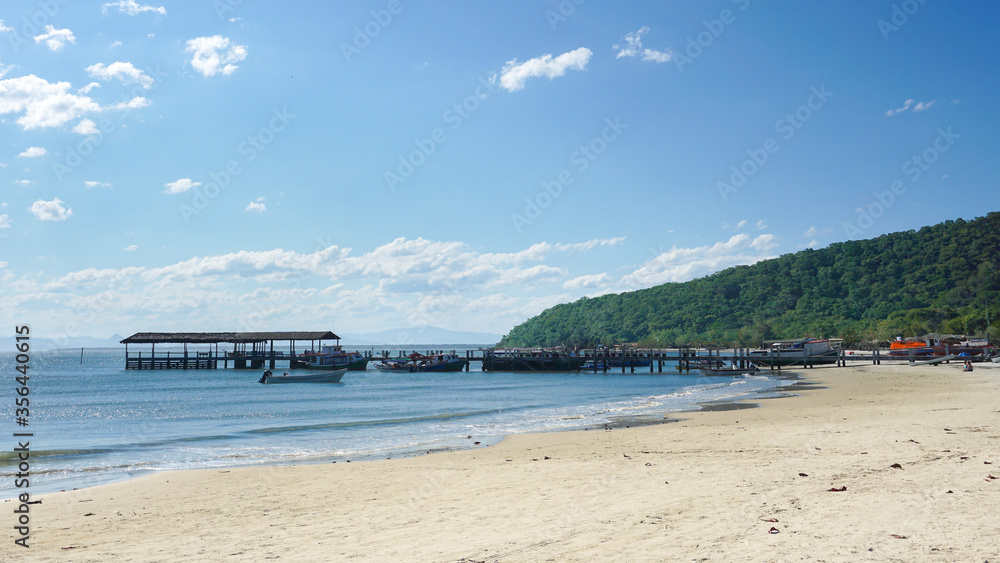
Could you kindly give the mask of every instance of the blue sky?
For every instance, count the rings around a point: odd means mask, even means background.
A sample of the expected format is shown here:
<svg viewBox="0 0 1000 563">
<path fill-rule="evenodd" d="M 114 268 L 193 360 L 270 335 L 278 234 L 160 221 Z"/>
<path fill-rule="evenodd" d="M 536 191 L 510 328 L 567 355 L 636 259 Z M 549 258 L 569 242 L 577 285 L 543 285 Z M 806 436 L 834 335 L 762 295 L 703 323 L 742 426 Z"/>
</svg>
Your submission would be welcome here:
<svg viewBox="0 0 1000 563">
<path fill-rule="evenodd" d="M 803 3 L 734 0 L 618 3 L 587 1 L 435 3 L 400 0 L 364 2 L 47 2 L 4 3 L 0 21 L 0 325 L 31 324 L 40 337 L 105 336 L 141 331 L 258 330 L 330 330 L 352 333 L 431 325 L 457 330 L 502 333 L 553 304 L 689 279 L 798 250 L 996 211 L 997 83 L 1000 49 L 996 3 L 938 1 Z"/>
</svg>

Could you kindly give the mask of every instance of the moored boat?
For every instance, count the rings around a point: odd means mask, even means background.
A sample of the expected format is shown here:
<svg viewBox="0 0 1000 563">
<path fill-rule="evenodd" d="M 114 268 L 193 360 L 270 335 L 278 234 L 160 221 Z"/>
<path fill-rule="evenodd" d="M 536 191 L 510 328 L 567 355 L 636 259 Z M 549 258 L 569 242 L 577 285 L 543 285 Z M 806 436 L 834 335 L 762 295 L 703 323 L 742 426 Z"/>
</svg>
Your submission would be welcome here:
<svg viewBox="0 0 1000 563">
<path fill-rule="evenodd" d="M 454 372 L 463 370 L 466 366 L 467 360 L 459 357 L 454 351 L 450 353 L 444 353 L 420 357 L 413 360 L 416 366 L 416 371 Z"/>
<path fill-rule="evenodd" d="M 377 362 L 372 363 L 372 367 L 377 370 L 392 372 L 453 372 L 463 370 L 467 364 L 467 360 L 458 356 L 454 351 L 450 352 L 426 355 L 414 353 L 405 358 L 385 358 Z"/>
<path fill-rule="evenodd" d="M 583 356 L 579 356 L 563 347 L 556 347 L 552 348 L 512 348 L 487 350 L 483 360 L 483 371 L 524 371 L 528 372 L 541 371 L 573 371 L 580 370 L 586 360 Z"/>
<path fill-rule="evenodd" d="M 903 358 L 940 357 L 950 355 L 969 357 L 974 361 L 985 358 L 989 350 L 989 345 L 986 339 L 969 338 L 965 336 L 946 334 L 930 334 L 919 338 L 899 338 L 891 343 L 889 353 L 891 357 Z"/>
<path fill-rule="evenodd" d="M 365 370 L 370 359 L 359 352 L 345 352 L 340 345 L 322 345 L 319 351 L 312 350 L 299 354 L 297 366 L 313 369 L 345 369 L 355 371 Z"/>
<path fill-rule="evenodd" d="M 340 382 L 345 373 L 349 370 L 341 369 L 339 370 L 323 373 L 301 374 L 290 375 L 286 372 L 279 376 L 275 376 L 270 370 L 264 372 L 259 382 L 263 384 L 307 383 L 335 383 Z"/>
<path fill-rule="evenodd" d="M 832 348 L 829 340 L 812 339 L 790 341 L 780 341 L 772 343 L 768 349 L 749 351 L 749 358 L 756 364 L 779 367 L 805 365 L 835 364 L 838 360 L 839 350 Z"/>
<path fill-rule="evenodd" d="M 410 363 L 409 358 L 384 358 L 378 361 L 372 361 L 371 366 L 375 369 L 380 371 L 395 372 L 410 372 L 415 371 Z"/>
</svg>

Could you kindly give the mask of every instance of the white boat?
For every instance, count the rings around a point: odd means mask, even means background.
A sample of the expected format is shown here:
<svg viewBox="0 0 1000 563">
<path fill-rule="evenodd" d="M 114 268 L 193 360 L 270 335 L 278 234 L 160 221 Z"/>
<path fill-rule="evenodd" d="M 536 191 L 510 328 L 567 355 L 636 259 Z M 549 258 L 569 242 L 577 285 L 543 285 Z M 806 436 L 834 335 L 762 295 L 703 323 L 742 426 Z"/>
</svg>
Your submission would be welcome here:
<svg viewBox="0 0 1000 563">
<path fill-rule="evenodd" d="M 279 376 L 275 376 L 270 370 L 265 371 L 258 383 L 267 384 L 298 383 L 333 383 L 340 382 L 343 376 L 348 370 L 346 368 L 330 372 L 297 375 L 290 375 L 286 372 Z"/>
<path fill-rule="evenodd" d="M 751 351 L 748 356 L 754 363 L 769 366 L 785 366 L 832 364 L 837 363 L 839 356 L 839 351 L 833 348 L 828 340 L 812 339 L 784 341 L 773 342 L 769 348 Z"/>
</svg>

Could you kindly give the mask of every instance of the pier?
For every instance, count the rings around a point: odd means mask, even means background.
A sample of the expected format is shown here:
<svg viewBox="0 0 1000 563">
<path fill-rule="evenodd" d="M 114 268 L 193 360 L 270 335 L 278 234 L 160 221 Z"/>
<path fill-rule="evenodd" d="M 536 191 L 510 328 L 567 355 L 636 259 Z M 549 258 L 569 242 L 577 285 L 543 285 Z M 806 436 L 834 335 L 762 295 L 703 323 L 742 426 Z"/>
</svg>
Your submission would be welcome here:
<svg viewBox="0 0 1000 563">
<path fill-rule="evenodd" d="M 908 362 L 918 358 L 903 356 L 891 356 L 879 348 L 855 354 L 839 348 L 816 353 L 805 352 L 799 356 L 784 356 L 773 349 L 753 350 L 746 348 L 695 348 L 645 349 L 617 347 L 579 350 L 562 347 L 548 348 L 479 348 L 465 351 L 465 371 L 470 371 L 470 364 L 479 363 L 483 372 L 544 372 L 577 371 L 599 373 L 689 373 L 693 370 L 731 366 L 747 368 L 754 364 L 758 370 L 809 369 L 819 366 L 846 366 L 848 362 L 880 364 L 884 361 Z M 146 333 L 137 333 L 121 341 L 125 346 L 125 366 L 127 370 L 198 369 L 276 369 L 280 363 L 289 368 L 301 367 L 301 353 L 297 353 L 296 343 L 310 342 L 307 350 L 318 350 L 324 341 L 339 341 L 340 337 L 330 331 L 316 332 L 293 332 Z M 385 358 L 405 358 L 410 353 L 432 355 L 441 351 L 425 350 L 385 350 L 377 352 L 373 349 L 362 352 L 370 361 Z"/>
<path fill-rule="evenodd" d="M 295 332 L 224 332 L 202 333 L 157 333 L 145 332 L 137 333 L 121 341 L 125 346 L 125 367 L 130 370 L 167 369 L 215 369 L 232 367 L 236 369 L 276 369 L 278 362 L 286 362 L 290 368 L 296 357 L 296 342 L 310 341 L 313 350 L 325 340 L 340 340 L 339 336 L 329 331 L 299 331 Z M 164 350 L 167 345 L 182 345 L 182 349 Z M 134 351 L 137 345 L 149 345 L 148 350 Z M 286 342 L 287 351 L 280 349 Z M 158 353 L 156 349 L 158 344 L 162 347 Z M 133 350 L 129 351 L 129 345 L 133 345 Z M 274 346 L 279 342 L 279 350 Z"/>
</svg>

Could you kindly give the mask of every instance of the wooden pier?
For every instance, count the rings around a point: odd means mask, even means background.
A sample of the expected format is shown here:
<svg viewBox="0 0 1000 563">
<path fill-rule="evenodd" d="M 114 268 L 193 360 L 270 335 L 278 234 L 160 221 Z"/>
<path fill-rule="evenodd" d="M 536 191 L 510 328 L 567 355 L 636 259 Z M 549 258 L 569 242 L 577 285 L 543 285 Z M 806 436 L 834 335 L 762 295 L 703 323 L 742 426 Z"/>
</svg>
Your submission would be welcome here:
<svg viewBox="0 0 1000 563">
<path fill-rule="evenodd" d="M 483 372 L 554 372 L 577 371 L 599 373 L 689 373 L 702 367 L 734 366 L 748 369 L 753 363 L 758 370 L 807 369 L 825 365 L 846 366 L 849 361 L 879 364 L 883 361 L 909 362 L 913 358 L 892 356 L 880 349 L 854 354 L 840 349 L 814 354 L 806 353 L 799 359 L 781 360 L 780 353 L 742 348 L 728 349 L 708 348 L 642 349 L 627 347 L 604 348 L 580 350 L 559 347 L 555 348 L 483 348 L 466 351 L 465 371 L 469 371 L 471 364 L 478 362 Z M 125 367 L 129 370 L 196 369 L 277 369 L 279 362 L 290 368 L 297 365 L 296 342 L 309 341 L 311 350 L 321 348 L 323 340 L 340 340 L 336 333 L 321 332 L 150 333 L 137 333 L 123 340 L 126 354 Z M 376 352 L 372 350 L 363 354 L 372 360 L 380 358 L 405 358 L 409 351 L 431 356 L 441 351 L 396 350 Z M 134 351 L 136 345 L 148 345 L 147 349 Z M 164 345 L 174 345 L 175 349 L 164 350 Z M 275 343 L 288 343 L 276 348 Z"/>
<path fill-rule="evenodd" d="M 130 370 L 163 369 L 216 369 L 223 368 L 246 369 L 276 369 L 278 362 L 287 362 L 289 367 L 296 356 L 296 342 L 309 341 L 315 350 L 317 342 L 321 347 L 323 340 L 340 340 L 339 336 L 329 331 L 318 332 L 300 331 L 296 332 L 227 332 L 205 333 L 137 333 L 121 341 L 125 346 L 125 368 Z M 148 351 L 129 351 L 130 344 L 134 347 L 138 345 L 149 345 Z M 287 352 L 274 347 L 276 342 L 288 342 Z M 183 349 L 162 351 L 165 345 L 182 345 Z M 207 350 L 189 350 L 189 345 L 195 347 L 207 347 Z M 220 347 L 230 344 L 233 349 L 225 350 Z M 156 351 L 157 344 L 161 345 L 160 353 Z"/>
</svg>

